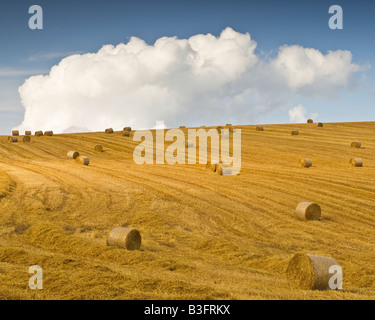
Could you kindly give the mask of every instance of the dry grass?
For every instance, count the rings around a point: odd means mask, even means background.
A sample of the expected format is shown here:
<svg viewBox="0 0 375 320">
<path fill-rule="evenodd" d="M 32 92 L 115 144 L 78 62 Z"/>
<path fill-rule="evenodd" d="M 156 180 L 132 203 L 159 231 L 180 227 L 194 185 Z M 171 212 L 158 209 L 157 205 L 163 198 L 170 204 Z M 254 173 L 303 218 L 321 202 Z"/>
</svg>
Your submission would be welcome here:
<svg viewBox="0 0 375 320">
<path fill-rule="evenodd" d="M 254 126 L 235 126 L 242 131 L 242 169 L 239 175 L 223 177 L 208 173 L 204 165 L 135 165 L 131 154 L 137 143 L 118 135 L 108 135 L 103 132 L 54 135 L 53 139 L 44 136 L 33 139 L 28 144 L 8 142 L 4 135 L 0 138 L 0 298 L 5 299 L 375 299 L 375 202 L 375 152 L 374 123 L 325 123 L 322 131 L 306 124 L 270 125 L 261 135 L 254 130 Z M 285 276 L 290 259 L 299 252 L 335 258 L 343 269 L 344 291 L 326 291 L 295 289 L 290 287 Z M 142 236 L 141 250 L 130 251 L 106 245 L 108 234 L 116 226 L 138 229 Z M 302 221 L 295 218 L 295 204 L 306 200 L 320 204 L 323 216 L 320 221 Z M 44 290 L 28 290 L 28 267 L 34 264 L 42 266 L 44 271 Z M 90 166 L 80 166 L 65 158 L 67 150 L 78 150 L 90 159 Z M 314 158 L 314 166 L 304 171 L 296 165 L 296 158 Z M 354 157 L 363 159 L 365 166 L 361 168 L 349 167 L 348 160 Z M 358 138 L 366 148 L 351 148 L 349 144 Z M 300 133 L 298 139 L 291 139 L 290 132 L 297 128 Z M 96 153 L 93 147 L 102 144 L 106 152 Z"/>
</svg>

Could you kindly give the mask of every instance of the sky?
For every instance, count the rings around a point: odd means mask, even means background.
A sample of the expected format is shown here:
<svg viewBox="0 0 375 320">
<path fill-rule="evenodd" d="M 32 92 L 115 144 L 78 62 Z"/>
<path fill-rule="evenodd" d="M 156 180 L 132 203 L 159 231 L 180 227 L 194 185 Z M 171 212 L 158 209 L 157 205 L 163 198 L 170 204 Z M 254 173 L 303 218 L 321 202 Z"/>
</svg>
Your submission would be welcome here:
<svg viewBox="0 0 375 320">
<path fill-rule="evenodd" d="M 2 0 L 0 12 L 0 134 L 7 135 L 14 127 L 23 130 L 53 130 L 57 132 L 96 131 L 111 127 L 118 130 L 129 124 L 136 128 L 150 127 L 157 121 L 163 121 L 170 127 L 182 125 L 256 124 L 302 122 L 309 117 L 321 122 L 375 121 L 375 43 L 372 38 L 375 28 L 375 1 L 302 1 L 261 0 L 149 1 L 42 0 L 24 1 Z M 343 10 L 343 30 L 331 30 L 328 25 L 330 5 L 340 5 Z M 43 10 L 43 30 L 33 30 L 28 27 L 30 5 L 39 5 Z"/>
</svg>

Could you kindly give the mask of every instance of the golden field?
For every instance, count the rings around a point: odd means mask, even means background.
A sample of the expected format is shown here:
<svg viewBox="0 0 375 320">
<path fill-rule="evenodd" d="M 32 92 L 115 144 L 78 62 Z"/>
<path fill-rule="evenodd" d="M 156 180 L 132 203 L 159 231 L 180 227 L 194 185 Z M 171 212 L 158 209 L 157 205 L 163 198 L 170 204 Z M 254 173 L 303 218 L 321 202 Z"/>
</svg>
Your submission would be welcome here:
<svg viewBox="0 0 375 320">
<path fill-rule="evenodd" d="M 254 126 L 235 126 L 242 130 L 242 169 L 238 176 L 220 176 L 207 170 L 204 165 L 136 165 L 133 160 L 133 149 L 139 143 L 118 133 L 83 133 L 36 137 L 32 135 L 30 143 L 9 143 L 6 136 L 0 136 L 0 299 L 375 299 L 375 122 L 357 123 L 325 123 L 321 129 L 314 124 L 265 125 L 263 132 L 256 131 Z M 291 288 L 286 281 L 285 272 L 289 261 L 296 252 L 302 252 L 334 257 L 343 269 L 343 291 L 300 290 Z M 109 231 L 116 226 L 126 226 L 138 229 L 142 236 L 141 251 L 130 251 L 106 246 Z M 316 202 L 322 207 L 321 221 L 301 221 L 295 218 L 294 209 L 300 201 Z M 30 290 L 28 267 L 35 264 L 43 267 L 44 281 L 42 290 Z M 65 158 L 70 149 L 90 158 L 90 165 L 85 167 Z M 298 160 L 304 157 L 313 159 L 313 167 L 299 168 Z M 348 166 L 351 157 L 363 158 L 364 166 L 360 168 Z M 356 140 L 362 141 L 362 149 L 351 148 L 350 143 Z M 104 152 L 96 153 L 93 147 L 100 142 L 104 147 Z M 295 128 L 301 133 L 297 136 L 290 135 Z"/>
</svg>

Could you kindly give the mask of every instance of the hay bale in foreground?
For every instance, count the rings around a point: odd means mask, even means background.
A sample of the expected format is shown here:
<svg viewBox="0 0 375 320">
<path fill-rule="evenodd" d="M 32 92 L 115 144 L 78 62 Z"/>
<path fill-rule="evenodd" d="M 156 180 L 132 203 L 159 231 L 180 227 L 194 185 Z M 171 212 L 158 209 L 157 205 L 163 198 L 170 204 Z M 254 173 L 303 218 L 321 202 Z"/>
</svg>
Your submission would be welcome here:
<svg viewBox="0 0 375 320">
<path fill-rule="evenodd" d="M 121 227 L 117 227 L 111 230 L 107 240 L 107 245 L 110 246 L 115 246 L 129 250 L 136 250 L 140 249 L 141 243 L 141 236 L 138 230 L 129 228 Z"/>
<path fill-rule="evenodd" d="M 67 158 L 70 159 L 76 159 L 80 155 L 78 151 L 69 151 L 67 154 Z"/>
<path fill-rule="evenodd" d="M 43 132 L 41 131 L 36 131 L 35 134 L 35 136 L 43 136 Z"/>
<path fill-rule="evenodd" d="M 18 138 L 15 136 L 10 136 L 9 135 L 8 140 L 10 143 L 14 143 L 18 142 Z"/>
<path fill-rule="evenodd" d="M 185 146 L 188 148 L 190 148 L 194 147 L 194 144 L 192 140 L 188 140 L 185 142 Z"/>
<path fill-rule="evenodd" d="M 319 220 L 321 217 L 321 209 L 319 205 L 315 203 L 307 202 L 300 202 L 297 206 L 295 212 L 296 217 L 301 220 L 306 220 L 310 221 L 315 220 Z"/>
<path fill-rule="evenodd" d="M 31 131 L 25 131 L 25 135 L 31 135 Z"/>
<path fill-rule="evenodd" d="M 218 165 L 217 165 L 216 169 L 216 173 L 218 173 L 220 175 L 232 175 L 232 167 L 229 166 L 231 165 L 224 164 L 220 164 Z"/>
<path fill-rule="evenodd" d="M 323 127 L 323 123 L 319 122 L 317 125 L 317 127 Z"/>
<path fill-rule="evenodd" d="M 334 258 L 309 254 L 296 253 L 290 261 L 286 273 L 287 279 L 290 285 L 295 288 L 307 290 L 329 290 L 329 279 L 334 275 L 328 271 L 331 266 L 340 266 Z"/>
<path fill-rule="evenodd" d="M 301 158 L 299 161 L 299 166 L 301 167 L 305 167 L 307 168 L 312 166 L 312 160 L 307 158 Z"/>
<path fill-rule="evenodd" d="M 122 133 L 123 136 L 129 137 L 130 135 L 130 131 L 124 130 Z"/>
<path fill-rule="evenodd" d="M 112 134 L 114 132 L 112 128 L 107 128 L 106 130 L 105 128 L 105 133 L 110 134 Z"/>
<path fill-rule="evenodd" d="M 13 130 L 12 132 L 12 136 L 19 136 L 19 131 L 17 130 Z"/>
<path fill-rule="evenodd" d="M 75 159 L 77 163 L 82 164 L 88 166 L 89 164 L 89 158 L 88 158 L 84 156 L 79 156 Z"/>
<path fill-rule="evenodd" d="M 29 143 L 31 140 L 30 136 L 26 135 L 28 136 L 24 136 L 22 140 L 24 144 L 25 143 Z"/>
<path fill-rule="evenodd" d="M 131 131 L 131 127 L 124 127 L 123 131 Z"/>
<path fill-rule="evenodd" d="M 308 123 L 313 123 L 313 120 L 312 119 L 308 119 L 307 122 Z"/>
<path fill-rule="evenodd" d="M 53 131 L 45 131 L 44 134 L 44 136 L 53 136 Z"/>
<path fill-rule="evenodd" d="M 363 160 L 360 158 L 353 158 L 351 159 L 350 159 L 349 163 L 351 166 L 358 167 L 362 167 L 363 165 Z"/>
<path fill-rule="evenodd" d="M 351 147 L 356 148 L 361 148 L 361 142 L 357 141 L 355 141 L 351 143 Z"/>
<path fill-rule="evenodd" d="M 100 144 L 99 144 L 95 146 L 94 149 L 96 152 L 103 152 L 103 146 Z"/>
<path fill-rule="evenodd" d="M 291 133 L 292 136 L 299 135 L 299 131 L 297 130 L 293 130 Z"/>
<path fill-rule="evenodd" d="M 256 129 L 256 131 L 264 131 L 264 130 L 263 126 L 257 126 Z"/>
</svg>

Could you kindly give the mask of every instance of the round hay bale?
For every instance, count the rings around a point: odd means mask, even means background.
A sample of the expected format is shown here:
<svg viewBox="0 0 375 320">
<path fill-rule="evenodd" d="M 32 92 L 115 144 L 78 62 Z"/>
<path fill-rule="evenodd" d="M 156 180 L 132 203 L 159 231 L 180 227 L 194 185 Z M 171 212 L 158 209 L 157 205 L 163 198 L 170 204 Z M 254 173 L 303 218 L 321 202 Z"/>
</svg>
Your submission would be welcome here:
<svg viewBox="0 0 375 320">
<path fill-rule="evenodd" d="M 36 131 L 35 134 L 35 136 L 43 136 L 43 132 L 41 131 Z"/>
<path fill-rule="evenodd" d="M 186 126 L 181 126 L 178 128 L 182 128 L 180 129 L 185 128 L 186 128 Z"/>
<path fill-rule="evenodd" d="M 99 144 L 95 146 L 94 149 L 96 152 L 103 152 L 103 146 Z"/>
<path fill-rule="evenodd" d="M 124 127 L 123 131 L 131 131 L 131 127 Z"/>
<path fill-rule="evenodd" d="M 17 130 L 13 130 L 12 132 L 12 136 L 19 136 L 19 131 Z"/>
<path fill-rule="evenodd" d="M 256 129 L 256 131 L 264 131 L 264 130 L 263 126 L 257 126 Z"/>
<path fill-rule="evenodd" d="M 350 159 L 349 163 L 351 166 L 358 167 L 362 167 L 363 165 L 363 160 L 360 158 L 353 158 L 351 159 Z"/>
<path fill-rule="evenodd" d="M 26 135 L 28 136 L 24 136 L 22 140 L 24 144 L 25 143 L 29 143 L 31 140 L 30 136 Z"/>
<path fill-rule="evenodd" d="M 52 136 L 53 135 L 53 131 L 45 131 L 44 134 L 44 136 Z"/>
<path fill-rule="evenodd" d="M 299 131 L 297 130 L 293 130 L 291 133 L 292 136 L 299 135 Z"/>
<path fill-rule="evenodd" d="M 67 158 L 70 159 L 76 159 L 80 155 L 78 151 L 69 151 L 67 154 Z"/>
<path fill-rule="evenodd" d="M 308 123 L 313 123 L 313 120 L 312 119 L 308 119 L 307 122 Z"/>
<path fill-rule="evenodd" d="M 110 134 L 112 134 L 114 132 L 112 128 L 107 128 L 106 130 L 105 128 L 105 133 Z"/>
<path fill-rule="evenodd" d="M 351 147 L 356 148 L 361 148 L 361 142 L 357 141 L 355 141 L 351 143 Z"/>
<path fill-rule="evenodd" d="M 125 130 L 125 131 L 122 132 L 122 135 L 128 137 L 130 137 L 130 131 Z"/>
<path fill-rule="evenodd" d="M 323 127 L 323 123 L 319 122 L 317 125 L 317 127 Z"/>
<path fill-rule="evenodd" d="M 231 127 L 233 125 L 231 124 L 226 124 L 227 127 Z"/>
<path fill-rule="evenodd" d="M 107 245 L 110 246 L 115 246 L 129 250 L 136 250 L 140 249 L 141 243 L 141 236 L 138 230 L 129 228 L 121 227 L 117 227 L 111 230 L 107 240 Z"/>
<path fill-rule="evenodd" d="M 307 290 L 329 290 L 329 279 L 334 275 L 329 272 L 330 266 L 340 266 L 335 259 L 328 257 L 321 256 L 309 254 L 296 253 L 290 261 L 286 273 L 287 279 L 290 285 L 295 288 Z"/>
<path fill-rule="evenodd" d="M 82 164 L 88 166 L 89 164 L 89 158 L 88 158 L 84 156 L 79 156 L 75 159 L 77 163 Z"/>
<path fill-rule="evenodd" d="M 301 167 L 305 167 L 307 168 L 312 166 L 312 160 L 307 158 L 301 158 L 299 161 L 299 166 Z"/>
<path fill-rule="evenodd" d="M 18 142 L 18 138 L 15 136 L 9 136 L 8 139 L 9 142 L 14 143 Z"/>
<path fill-rule="evenodd" d="M 217 165 L 216 169 L 216 173 L 218 173 L 220 175 L 232 175 L 232 167 L 231 169 L 230 165 L 224 164 L 220 164 L 218 165 Z"/>
<path fill-rule="evenodd" d="M 297 218 L 301 220 L 306 220 L 310 221 L 315 220 L 319 220 L 321 217 L 321 209 L 319 205 L 315 203 L 307 202 L 300 202 L 297 206 L 295 212 Z"/>
<path fill-rule="evenodd" d="M 31 131 L 25 131 L 25 135 L 31 135 Z"/>
<path fill-rule="evenodd" d="M 188 140 L 185 142 L 185 146 L 188 148 L 190 148 L 194 147 L 194 144 L 192 140 Z"/>
</svg>

